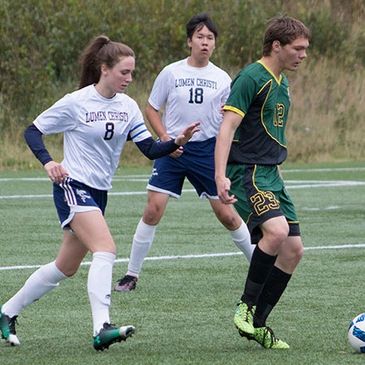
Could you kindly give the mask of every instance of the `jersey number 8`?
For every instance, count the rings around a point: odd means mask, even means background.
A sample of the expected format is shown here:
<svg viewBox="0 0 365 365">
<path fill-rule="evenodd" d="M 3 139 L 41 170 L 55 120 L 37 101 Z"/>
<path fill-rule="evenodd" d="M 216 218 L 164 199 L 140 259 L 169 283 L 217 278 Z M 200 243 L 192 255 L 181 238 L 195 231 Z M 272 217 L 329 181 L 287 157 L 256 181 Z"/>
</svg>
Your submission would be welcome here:
<svg viewBox="0 0 365 365">
<path fill-rule="evenodd" d="M 110 122 L 107 122 L 105 125 L 106 130 L 104 136 L 104 140 L 111 140 L 114 134 L 114 123 Z"/>
</svg>

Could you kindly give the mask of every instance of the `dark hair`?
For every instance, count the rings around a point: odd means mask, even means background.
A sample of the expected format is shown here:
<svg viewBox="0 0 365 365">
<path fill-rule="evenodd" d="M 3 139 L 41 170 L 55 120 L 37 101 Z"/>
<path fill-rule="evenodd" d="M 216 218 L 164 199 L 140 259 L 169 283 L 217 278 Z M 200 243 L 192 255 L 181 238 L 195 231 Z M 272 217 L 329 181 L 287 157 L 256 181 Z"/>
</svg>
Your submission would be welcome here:
<svg viewBox="0 0 365 365">
<path fill-rule="evenodd" d="M 268 21 L 266 30 L 264 35 L 263 44 L 263 55 L 268 57 L 271 53 L 272 47 L 272 43 L 276 40 L 280 42 L 283 45 L 289 44 L 299 37 L 303 37 L 309 39 L 311 35 L 309 29 L 300 21 L 296 19 L 286 16 L 280 16 L 272 18 Z"/>
<path fill-rule="evenodd" d="M 192 39 L 193 33 L 197 30 L 199 30 L 205 26 L 214 34 L 215 38 L 219 37 L 218 36 L 218 31 L 216 26 L 212 20 L 207 13 L 200 13 L 192 17 L 186 25 L 186 34 L 188 39 Z"/>
<path fill-rule="evenodd" d="M 111 69 L 116 63 L 118 63 L 121 57 L 126 57 L 128 56 L 135 57 L 134 51 L 128 46 L 122 43 L 111 41 L 106 35 L 99 35 L 92 40 L 84 50 L 80 56 L 81 72 L 79 87 L 80 88 L 96 83 L 99 81 L 101 73 L 101 65 L 104 64 Z"/>
</svg>

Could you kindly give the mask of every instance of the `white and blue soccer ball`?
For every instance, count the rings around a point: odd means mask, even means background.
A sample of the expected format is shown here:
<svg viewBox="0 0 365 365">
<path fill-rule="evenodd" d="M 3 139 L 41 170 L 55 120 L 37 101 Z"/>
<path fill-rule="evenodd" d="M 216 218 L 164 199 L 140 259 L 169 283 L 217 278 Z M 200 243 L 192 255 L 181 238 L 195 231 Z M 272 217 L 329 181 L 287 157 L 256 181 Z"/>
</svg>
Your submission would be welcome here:
<svg viewBox="0 0 365 365">
<path fill-rule="evenodd" d="M 349 326 L 348 331 L 348 340 L 350 344 L 357 352 L 361 353 L 365 353 L 365 313 L 361 313 L 352 320 Z"/>
</svg>

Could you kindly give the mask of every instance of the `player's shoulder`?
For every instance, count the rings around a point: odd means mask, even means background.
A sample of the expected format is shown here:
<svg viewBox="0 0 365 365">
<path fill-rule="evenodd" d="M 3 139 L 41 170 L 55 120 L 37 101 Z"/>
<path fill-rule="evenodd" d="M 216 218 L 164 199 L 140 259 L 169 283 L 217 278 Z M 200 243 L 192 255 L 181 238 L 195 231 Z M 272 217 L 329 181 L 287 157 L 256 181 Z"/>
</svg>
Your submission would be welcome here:
<svg viewBox="0 0 365 365">
<path fill-rule="evenodd" d="M 211 61 L 209 61 L 208 66 L 209 67 L 213 69 L 217 72 L 221 73 L 228 74 L 227 72 L 220 67 L 216 65 L 216 64 Z"/>
<path fill-rule="evenodd" d="M 229 74 L 224 70 L 220 67 L 216 65 L 212 62 L 210 61 L 208 65 L 209 68 L 210 66 L 211 72 L 212 72 L 217 75 L 220 75 L 220 77 L 230 79 L 231 81 L 231 78 Z"/>
<path fill-rule="evenodd" d="M 87 90 L 84 89 L 88 88 L 90 87 L 86 87 L 84 88 L 75 90 L 67 93 L 60 99 L 55 103 L 58 105 L 63 105 L 71 108 L 76 107 L 76 108 L 80 105 L 81 105 L 86 101 L 88 100 L 88 96 L 89 94 Z"/>
<path fill-rule="evenodd" d="M 172 73 L 176 70 L 185 67 L 185 66 L 187 63 L 186 59 L 182 59 L 171 63 L 165 66 L 161 71 L 162 72 L 172 72 Z"/>
<path fill-rule="evenodd" d="M 237 79 L 238 79 L 242 82 L 257 86 L 267 82 L 272 77 L 265 68 L 260 62 L 257 61 L 252 63 L 245 66 L 238 74 L 236 78 Z"/>
<path fill-rule="evenodd" d="M 96 91 L 94 85 L 89 85 L 79 89 L 78 89 L 65 95 L 66 96 L 64 97 L 69 99 L 75 103 L 83 103 L 88 100 L 92 99 L 93 95 L 96 95 Z"/>
<path fill-rule="evenodd" d="M 253 63 L 246 65 L 241 71 L 242 74 L 247 75 L 254 78 L 261 76 L 264 70 L 262 65 L 258 62 L 253 62 Z"/>
<path fill-rule="evenodd" d="M 127 105 L 132 108 L 137 108 L 139 109 L 137 102 L 131 97 L 128 95 L 124 93 L 117 93 L 115 97 L 115 101 L 122 103 L 125 105 Z"/>
</svg>

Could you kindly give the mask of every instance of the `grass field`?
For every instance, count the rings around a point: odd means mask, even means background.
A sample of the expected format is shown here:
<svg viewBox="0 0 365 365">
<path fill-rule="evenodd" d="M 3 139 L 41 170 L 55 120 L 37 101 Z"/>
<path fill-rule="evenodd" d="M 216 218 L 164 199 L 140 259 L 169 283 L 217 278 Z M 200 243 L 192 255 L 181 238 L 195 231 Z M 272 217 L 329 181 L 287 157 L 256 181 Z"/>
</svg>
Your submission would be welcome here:
<svg viewBox="0 0 365 365">
<path fill-rule="evenodd" d="M 17 332 L 21 342 L 21 347 L 11 348 L 0 342 L 0 364 L 54 365 L 93 364 L 164 364 L 169 365 L 182 364 L 276 364 L 281 365 L 364 364 L 364 355 L 354 354 L 347 342 L 347 328 L 350 320 L 365 309 L 365 298 L 363 280 L 365 273 L 365 164 L 348 164 L 285 166 L 283 174 L 289 191 L 297 207 L 305 248 L 305 255 L 286 291 L 270 318 L 269 323 L 279 337 L 288 342 L 291 347 L 288 351 L 263 350 L 258 344 L 240 338 L 233 324 L 233 311 L 242 291 L 248 265 L 231 242 L 228 234 L 216 220 L 207 202 L 198 200 L 189 183 L 180 201 L 172 200 L 158 229 L 153 247 L 145 264 L 137 289 L 130 293 L 113 293 L 111 311 L 113 322 L 120 324 L 132 324 L 136 326 L 136 334 L 125 343 L 117 344 L 102 353 L 95 352 L 91 344 L 91 317 L 86 288 L 89 256 L 76 275 L 36 303 L 26 309 L 19 318 Z M 0 303 L 6 301 L 23 283 L 36 267 L 52 260 L 57 253 L 61 235 L 51 196 L 51 186 L 42 171 L 27 172 L 0 172 Z M 149 172 L 148 168 L 121 169 L 114 180 L 106 216 L 118 246 L 118 260 L 114 269 L 114 281 L 125 272 L 133 233 L 145 205 L 145 187 Z"/>
</svg>

